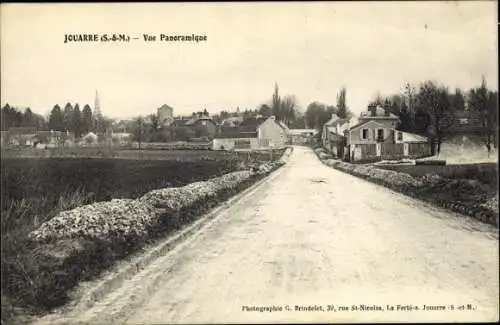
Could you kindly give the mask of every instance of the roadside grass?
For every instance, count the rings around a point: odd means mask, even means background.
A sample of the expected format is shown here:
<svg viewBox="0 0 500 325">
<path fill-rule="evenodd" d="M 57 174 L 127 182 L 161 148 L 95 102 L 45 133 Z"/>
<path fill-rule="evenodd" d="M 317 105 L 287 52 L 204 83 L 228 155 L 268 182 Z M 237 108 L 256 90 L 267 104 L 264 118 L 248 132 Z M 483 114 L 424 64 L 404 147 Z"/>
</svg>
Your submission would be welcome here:
<svg viewBox="0 0 500 325">
<path fill-rule="evenodd" d="M 455 179 L 465 179 L 476 180 L 494 189 L 497 187 L 498 177 L 498 165 L 494 163 L 479 163 L 477 164 L 447 165 L 442 166 L 436 165 L 404 165 L 376 166 L 379 168 L 401 172 L 403 172 L 415 177 L 422 177 L 428 174 L 434 175 L 438 175 L 444 178 Z"/>
<path fill-rule="evenodd" d="M 182 186 L 192 182 L 204 180 L 243 168 L 254 163 L 268 161 L 272 158 L 269 153 L 219 152 L 213 157 L 207 156 L 203 154 L 190 152 L 183 157 L 179 153 L 172 159 L 166 160 L 89 159 L 85 158 L 78 159 L 66 158 L 36 159 L 17 158 L 13 159 L 2 159 L 2 177 L 1 196 L 2 200 L 1 225 L 1 283 L 2 323 L 10 319 L 16 319 L 21 315 L 43 313 L 68 301 L 67 292 L 80 281 L 94 278 L 115 261 L 127 255 L 141 247 L 140 240 L 131 246 L 126 243 L 116 246 L 110 246 L 108 242 L 97 242 L 79 241 L 77 247 L 70 243 L 65 254 L 71 254 L 81 250 L 94 252 L 78 262 L 69 260 L 68 263 L 76 263 L 80 268 L 72 268 L 67 265 L 57 265 L 58 261 L 48 257 L 28 240 L 28 234 L 39 227 L 42 223 L 56 216 L 59 212 L 99 201 L 105 201 L 115 198 L 136 198 L 154 189 Z M 231 190 L 208 202 L 201 202 L 175 218 L 170 218 L 163 230 L 156 232 L 158 237 L 176 229 L 236 193 Z M 278 160 L 285 150 L 281 150 L 274 153 L 272 160 Z M 243 182 L 236 192 L 251 185 L 252 182 Z M 145 241 L 155 239 L 146 237 Z"/>
</svg>

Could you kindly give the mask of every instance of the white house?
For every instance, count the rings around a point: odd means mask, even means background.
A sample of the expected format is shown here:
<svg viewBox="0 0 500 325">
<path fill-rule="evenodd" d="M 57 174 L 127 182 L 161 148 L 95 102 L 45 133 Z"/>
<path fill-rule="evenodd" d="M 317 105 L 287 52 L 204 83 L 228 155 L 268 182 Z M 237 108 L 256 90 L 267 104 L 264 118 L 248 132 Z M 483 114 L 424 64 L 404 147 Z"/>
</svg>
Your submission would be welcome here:
<svg viewBox="0 0 500 325">
<path fill-rule="evenodd" d="M 220 132 L 215 134 L 212 146 L 214 150 L 254 150 L 277 149 L 285 148 L 288 138 L 288 134 L 287 129 L 275 120 L 274 116 L 267 118 L 250 118 L 243 120 L 237 127 L 222 127 Z"/>
</svg>

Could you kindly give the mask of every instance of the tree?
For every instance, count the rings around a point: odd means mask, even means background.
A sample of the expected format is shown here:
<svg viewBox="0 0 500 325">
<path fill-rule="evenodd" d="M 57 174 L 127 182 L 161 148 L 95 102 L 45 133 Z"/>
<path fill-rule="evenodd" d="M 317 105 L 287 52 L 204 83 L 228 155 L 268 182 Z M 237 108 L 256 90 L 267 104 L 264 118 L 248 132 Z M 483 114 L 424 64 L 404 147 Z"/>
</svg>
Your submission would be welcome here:
<svg viewBox="0 0 500 325">
<path fill-rule="evenodd" d="M 434 81 L 426 81 L 420 85 L 420 89 L 417 95 L 418 109 L 423 112 L 427 113 L 431 119 L 431 123 L 434 131 L 433 137 L 434 135 L 437 145 L 437 153 L 439 154 L 445 129 L 449 127 L 454 120 L 452 119 L 447 119 L 450 115 L 452 109 L 447 88 L 443 86 L 438 86 Z"/>
<path fill-rule="evenodd" d="M 149 141 L 151 142 L 155 142 L 160 141 L 161 137 L 162 130 L 162 126 L 160 123 L 159 118 L 157 114 L 149 114 L 147 118 L 146 124 L 147 126 L 147 130 L 149 134 Z"/>
<path fill-rule="evenodd" d="M 295 97 L 296 96 L 288 95 L 283 98 L 283 99 L 281 103 L 281 114 L 280 118 L 287 126 L 296 119 L 297 113 L 296 114 L 297 106 L 297 101 Z"/>
<path fill-rule="evenodd" d="M 314 128 L 320 130 L 322 129 L 322 127 L 331 117 L 326 110 L 326 105 L 318 102 L 313 102 L 308 105 L 305 114 L 305 121 L 308 128 Z"/>
<path fill-rule="evenodd" d="M 50 130 L 61 131 L 65 130 L 64 126 L 63 115 L 63 114 L 60 107 L 56 104 L 51 111 L 50 115 L 49 116 L 49 122 L 48 122 Z"/>
<path fill-rule="evenodd" d="M 68 102 L 66 105 L 62 114 L 63 114 L 63 122 L 64 130 L 71 130 L 72 128 L 73 117 L 72 116 L 73 112 L 73 108 L 71 104 L 71 103 Z"/>
<path fill-rule="evenodd" d="M 133 140 L 138 142 L 139 149 L 141 149 L 141 143 L 145 141 L 146 131 L 145 133 L 144 119 L 141 115 L 134 120 L 134 122 L 132 131 L 133 139 Z"/>
<path fill-rule="evenodd" d="M 469 94 L 468 103 L 470 109 L 479 113 L 481 121 L 481 137 L 488 151 L 489 156 L 491 152 L 492 146 L 496 146 L 495 140 L 497 129 L 497 120 L 498 112 L 497 105 L 498 95 L 496 92 L 492 92 L 488 90 L 485 78 L 483 76 L 481 86 L 470 90 Z"/>
<path fill-rule="evenodd" d="M 272 114 L 278 118 L 281 116 L 281 98 L 279 94 L 279 88 L 277 84 L 275 83 L 273 96 L 272 97 L 272 105 L 271 103 Z"/>
<path fill-rule="evenodd" d="M 258 112 L 259 114 L 265 117 L 267 117 L 271 116 L 273 111 L 271 107 L 270 106 L 266 104 L 263 104 L 259 107 Z"/>
<path fill-rule="evenodd" d="M 23 122 L 24 126 L 34 126 L 34 117 L 33 113 L 29 107 L 27 109 L 26 107 L 23 118 Z"/>
<path fill-rule="evenodd" d="M 1 130 L 4 131 L 8 129 L 10 125 L 9 120 L 10 115 L 11 111 L 10 105 L 7 102 L 2 109 L 1 112 Z"/>
<path fill-rule="evenodd" d="M 82 112 L 82 131 L 83 133 L 87 133 L 91 131 L 93 127 L 92 126 L 92 111 L 89 105 L 87 104 L 86 104 L 83 109 Z"/>
<path fill-rule="evenodd" d="M 80 137 L 82 133 L 82 121 L 81 112 L 78 103 L 76 103 L 71 116 L 71 130 L 76 138 Z"/>
<path fill-rule="evenodd" d="M 337 96 L 337 106 L 336 104 L 337 111 L 337 115 L 341 118 L 347 118 L 348 116 L 348 108 L 346 104 L 346 88 L 342 87 L 339 92 Z"/>
<path fill-rule="evenodd" d="M 456 87 L 455 93 L 451 95 L 450 96 L 450 101 L 453 108 L 453 110 L 460 111 L 464 111 L 465 109 L 465 97 L 461 89 L 457 88 Z"/>
</svg>

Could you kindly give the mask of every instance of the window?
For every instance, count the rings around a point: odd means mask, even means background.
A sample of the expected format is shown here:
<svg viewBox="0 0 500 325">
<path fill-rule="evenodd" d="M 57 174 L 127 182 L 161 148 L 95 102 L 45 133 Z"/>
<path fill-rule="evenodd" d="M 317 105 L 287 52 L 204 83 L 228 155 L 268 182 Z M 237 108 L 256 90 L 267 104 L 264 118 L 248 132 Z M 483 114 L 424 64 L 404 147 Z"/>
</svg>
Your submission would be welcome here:
<svg viewBox="0 0 500 325">
<path fill-rule="evenodd" d="M 368 139 L 368 129 L 362 129 L 361 132 L 362 130 L 361 135 L 361 139 L 366 140 Z"/>
<path fill-rule="evenodd" d="M 397 133 L 397 140 L 399 141 L 403 141 L 403 132 L 399 131 Z"/>
<path fill-rule="evenodd" d="M 377 129 L 377 141 L 383 141 L 384 139 L 384 129 Z"/>
</svg>

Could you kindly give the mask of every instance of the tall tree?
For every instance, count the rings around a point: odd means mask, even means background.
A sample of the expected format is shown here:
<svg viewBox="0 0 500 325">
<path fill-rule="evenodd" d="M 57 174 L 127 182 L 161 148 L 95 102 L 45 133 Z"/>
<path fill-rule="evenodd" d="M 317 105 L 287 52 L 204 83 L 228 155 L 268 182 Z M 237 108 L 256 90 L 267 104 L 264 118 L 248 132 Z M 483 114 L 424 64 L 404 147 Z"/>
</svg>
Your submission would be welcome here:
<svg viewBox="0 0 500 325">
<path fill-rule="evenodd" d="M 282 106 L 281 113 L 281 120 L 288 126 L 295 120 L 297 113 L 296 115 L 297 105 L 297 101 L 295 96 L 288 95 L 283 98 L 281 105 Z"/>
<path fill-rule="evenodd" d="M 272 110 L 272 114 L 278 118 L 281 117 L 281 106 L 282 108 L 281 102 L 281 98 L 279 94 L 279 87 L 275 82 L 274 88 L 274 92 L 273 92 L 271 108 Z"/>
<path fill-rule="evenodd" d="M 465 97 L 463 93 L 460 88 L 456 88 L 455 93 L 451 95 L 450 96 L 450 101 L 452 106 L 454 110 L 459 111 L 464 111 L 465 109 Z"/>
<path fill-rule="evenodd" d="M 146 123 L 147 129 L 146 131 L 149 135 L 148 140 L 152 142 L 155 142 L 160 141 L 162 132 L 162 126 L 159 120 L 159 118 L 157 114 L 151 114 L 147 116 Z"/>
<path fill-rule="evenodd" d="M 146 139 L 146 127 L 144 119 L 141 115 L 134 120 L 132 131 L 133 139 L 133 140 L 138 142 L 139 149 L 141 149 L 142 142 L 143 143 Z"/>
<path fill-rule="evenodd" d="M 93 127 L 92 126 L 92 120 L 93 120 L 92 116 L 92 112 L 91 107 L 87 104 L 86 104 L 83 109 L 82 112 L 82 133 L 87 133 L 91 131 L 92 131 Z"/>
<path fill-rule="evenodd" d="M 63 112 L 63 121 L 64 129 L 66 130 L 70 130 L 72 129 L 72 125 L 73 117 L 72 119 L 73 112 L 73 108 L 71 104 L 71 103 L 68 102 L 65 106 Z"/>
<path fill-rule="evenodd" d="M 56 104 L 51 111 L 49 118 L 48 125 L 49 123 L 49 129 L 52 130 L 57 131 L 61 131 L 65 130 L 63 118 L 63 114 L 60 107 Z"/>
<path fill-rule="evenodd" d="M 35 126 L 34 123 L 34 115 L 30 108 L 28 108 L 30 107 L 26 108 L 23 117 L 23 124 L 26 126 Z"/>
<path fill-rule="evenodd" d="M 337 110 L 337 114 L 340 118 L 344 118 L 348 117 L 348 108 L 346 104 L 346 88 L 342 87 L 339 92 L 337 96 L 337 106 L 336 104 Z"/>
<path fill-rule="evenodd" d="M 481 86 L 470 90 L 468 98 L 468 105 L 470 109 L 480 114 L 481 122 L 481 137 L 488 151 L 488 156 L 491 153 L 492 145 L 496 146 L 495 140 L 497 129 L 497 118 L 498 114 L 497 101 L 498 97 L 497 93 L 488 90 L 485 78 L 483 76 Z"/>
<path fill-rule="evenodd" d="M 76 103 L 71 116 L 71 130 L 76 138 L 80 137 L 82 133 L 82 118 L 80 108 L 78 104 L 79 103 Z"/>
</svg>

